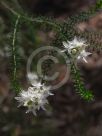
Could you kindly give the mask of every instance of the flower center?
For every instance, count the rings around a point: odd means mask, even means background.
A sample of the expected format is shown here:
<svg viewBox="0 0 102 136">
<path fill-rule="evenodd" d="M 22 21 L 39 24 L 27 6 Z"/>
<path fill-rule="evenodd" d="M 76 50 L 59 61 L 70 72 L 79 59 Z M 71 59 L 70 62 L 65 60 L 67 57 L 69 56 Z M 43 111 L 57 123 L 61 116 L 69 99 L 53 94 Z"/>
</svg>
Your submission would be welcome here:
<svg viewBox="0 0 102 136">
<path fill-rule="evenodd" d="M 74 48 L 71 50 L 71 54 L 76 55 L 76 54 L 78 51 L 78 49 Z"/>
<path fill-rule="evenodd" d="M 34 103 L 37 107 L 39 99 L 37 98 L 35 98 L 35 101 Z"/>
<path fill-rule="evenodd" d="M 32 105 L 32 101 L 30 101 L 26 104 L 29 106 Z"/>
</svg>

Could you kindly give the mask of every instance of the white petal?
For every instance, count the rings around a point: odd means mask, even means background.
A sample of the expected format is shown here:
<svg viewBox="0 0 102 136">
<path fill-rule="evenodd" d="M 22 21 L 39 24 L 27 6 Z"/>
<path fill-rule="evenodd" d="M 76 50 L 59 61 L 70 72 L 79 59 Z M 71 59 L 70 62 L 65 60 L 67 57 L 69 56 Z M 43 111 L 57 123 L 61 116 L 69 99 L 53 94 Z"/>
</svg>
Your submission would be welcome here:
<svg viewBox="0 0 102 136">
<path fill-rule="evenodd" d="M 92 54 L 93 53 L 87 52 L 86 53 L 87 57 L 88 56 Z"/>
<path fill-rule="evenodd" d="M 43 86 L 40 82 L 36 82 L 31 84 L 33 85 L 31 86 L 38 87 L 39 88 Z"/>
<path fill-rule="evenodd" d="M 22 103 L 20 103 L 17 107 L 19 108 L 20 107 L 24 104 Z"/>
<path fill-rule="evenodd" d="M 63 50 L 60 52 L 65 52 L 66 50 L 67 49 Z"/>
<path fill-rule="evenodd" d="M 45 111 L 46 111 L 46 108 L 43 106 L 40 107 Z"/>
<path fill-rule="evenodd" d="M 78 56 L 77 59 L 80 59 L 81 57 L 82 56 Z"/>
<path fill-rule="evenodd" d="M 28 75 L 27 76 L 29 80 L 35 80 L 33 79 L 37 80 L 38 78 L 37 74 L 35 73 L 30 73 L 32 72 L 28 73 Z"/>
<path fill-rule="evenodd" d="M 67 48 L 68 48 L 68 43 L 67 42 L 63 42 L 64 47 Z"/>
<path fill-rule="evenodd" d="M 83 57 L 84 62 L 88 63 L 87 60 Z"/>
<path fill-rule="evenodd" d="M 33 109 L 32 113 L 36 116 L 37 116 L 37 114 Z"/>
</svg>

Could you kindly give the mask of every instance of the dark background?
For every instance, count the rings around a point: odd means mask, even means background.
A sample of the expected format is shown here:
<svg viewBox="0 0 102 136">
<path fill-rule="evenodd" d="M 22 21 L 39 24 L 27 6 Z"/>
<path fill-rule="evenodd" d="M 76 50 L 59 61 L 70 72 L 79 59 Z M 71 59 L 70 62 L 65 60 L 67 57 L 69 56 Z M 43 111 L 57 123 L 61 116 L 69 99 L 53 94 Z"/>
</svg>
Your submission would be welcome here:
<svg viewBox="0 0 102 136">
<path fill-rule="evenodd" d="M 81 64 L 81 68 L 85 79 L 85 85 L 92 89 L 95 96 L 95 102 L 87 102 L 81 99 L 79 95 L 78 95 L 73 87 L 73 82 L 70 80 L 62 87 L 56 91 L 54 89 L 53 93 L 56 95 L 54 97 L 50 97 L 49 100 L 51 106 L 46 114 L 42 110 L 38 115 L 38 117 L 35 117 L 31 114 L 25 114 L 25 108 L 17 108 L 17 103 L 14 99 L 15 93 L 14 91 L 10 89 L 10 80 L 9 75 L 10 77 L 9 69 L 10 69 L 8 48 L 11 44 L 9 40 L 12 28 L 11 23 L 13 20 L 13 18 L 5 7 L 0 3 L 0 135 L 3 136 L 63 136 L 102 136 L 102 54 L 94 53 L 90 59 L 88 64 Z M 93 0 L 18 0 L 20 6 L 16 5 L 15 0 L 5 1 L 4 2 L 15 10 L 19 10 L 19 6 L 21 8 L 26 12 L 32 15 L 39 15 L 50 16 L 54 17 L 57 21 L 63 21 L 68 17 L 74 15 L 79 12 L 87 10 L 97 1 Z M 26 75 L 26 66 L 27 58 L 33 50 L 37 48 L 40 45 L 44 44 L 49 43 L 49 39 L 53 37 L 52 31 L 44 32 L 41 28 L 35 27 L 33 33 L 30 33 L 28 29 L 24 26 L 25 27 L 21 27 L 21 32 L 19 32 L 18 40 L 18 44 L 22 45 L 18 48 L 22 59 L 22 66 L 19 72 L 20 77 L 20 81 L 22 85 L 22 87 L 26 88 L 29 86 L 27 82 Z M 102 14 L 100 11 L 97 15 L 90 19 L 86 22 L 80 22 L 77 27 L 83 32 L 87 30 L 96 31 L 102 29 Z M 65 66 L 61 63 L 60 66 L 55 66 L 54 68 L 60 71 L 63 76 Z M 98 45 L 98 40 L 101 39 L 96 39 Z"/>
</svg>

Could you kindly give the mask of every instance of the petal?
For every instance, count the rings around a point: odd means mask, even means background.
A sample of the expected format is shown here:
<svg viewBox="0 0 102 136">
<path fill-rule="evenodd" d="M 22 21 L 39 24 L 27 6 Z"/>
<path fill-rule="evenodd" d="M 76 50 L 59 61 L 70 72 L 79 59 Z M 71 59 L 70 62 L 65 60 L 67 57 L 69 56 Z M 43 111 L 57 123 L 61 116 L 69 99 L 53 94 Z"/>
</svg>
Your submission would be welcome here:
<svg viewBox="0 0 102 136">
<path fill-rule="evenodd" d="M 65 49 L 60 52 L 65 52 L 67 50 Z"/>
<path fill-rule="evenodd" d="M 21 103 L 17 106 L 18 108 L 22 106 L 23 104 L 23 102 Z"/>
<path fill-rule="evenodd" d="M 88 56 L 92 54 L 93 53 L 87 52 L 86 53 L 87 57 Z"/>
<path fill-rule="evenodd" d="M 63 42 L 64 47 L 67 48 L 68 48 L 68 43 L 67 42 Z"/>
<path fill-rule="evenodd" d="M 46 111 L 46 109 L 42 104 L 41 108 L 45 111 Z"/>
<path fill-rule="evenodd" d="M 29 80 L 35 80 L 33 79 L 37 80 L 38 78 L 37 74 L 32 72 L 29 72 L 27 76 Z"/>
<path fill-rule="evenodd" d="M 13 99 L 17 100 L 21 100 L 21 97 L 16 97 Z"/>
<path fill-rule="evenodd" d="M 77 59 L 80 59 L 81 57 L 82 56 L 78 56 Z"/>
<path fill-rule="evenodd" d="M 85 58 L 84 56 L 83 58 L 84 62 L 88 63 L 86 59 Z"/>
</svg>

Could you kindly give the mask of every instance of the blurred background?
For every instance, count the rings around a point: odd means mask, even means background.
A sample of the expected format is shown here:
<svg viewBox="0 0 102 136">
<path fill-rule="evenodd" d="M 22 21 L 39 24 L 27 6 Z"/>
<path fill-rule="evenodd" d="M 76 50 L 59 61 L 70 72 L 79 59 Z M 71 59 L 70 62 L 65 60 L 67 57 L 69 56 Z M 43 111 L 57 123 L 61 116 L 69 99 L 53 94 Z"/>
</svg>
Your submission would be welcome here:
<svg viewBox="0 0 102 136">
<path fill-rule="evenodd" d="M 80 65 L 82 73 L 84 77 L 86 86 L 91 89 L 92 89 L 95 96 L 95 101 L 89 103 L 82 100 L 73 87 L 73 82 L 70 78 L 70 74 L 68 81 L 62 87 L 58 89 L 53 91 L 55 97 L 49 97 L 49 102 L 51 106 L 47 112 L 40 111 L 37 117 L 35 117 L 31 114 L 33 113 L 25 114 L 25 109 L 21 107 L 18 110 L 17 105 L 18 104 L 14 99 L 15 95 L 15 91 L 10 88 L 10 57 L 9 46 L 11 46 L 11 42 L 10 37 L 13 31 L 12 25 L 15 19 L 7 9 L 0 2 L 0 135 L 3 136 L 102 136 L 102 54 L 98 53 L 94 53 L 88 60 L 88 64 L 81 63 Z M 23 10 L 31 15 L 42 15 L 50 17 L 54 17 L 57 21 L 62 22 L 67 18 L 74 15 L 78 12 L 88 10 L 93 3 L 93 6 L 96 2 L 96 0 L 18 0 L 18 2 L 15 0 L 0 0 L 12 8 L 16 11 Z M 28 28 L 29 24 L 25 24 L 20 26 L 20 30 L 18 33 L 17 41 L 19 53 L 21 60 L 22 65 L 20 66 L 19 73 L 19 77 L 20 83 L 24 89 L 29 86 L 26 75 L 26 66 L 27 60 L 30 54 L 37 48 L 49 44 L 52 40 L 54 36 L 54 32 L 50 28 L 46 29 L 36 24 L 30 25 L 32 28 Z M 102 29 L 102 11 L 96 14 L 93 18 L 89 18 L 88 22 L 81 22 L 77 25 L 79 30 L 83 32 L 88 30 L 93 31 L 98 31 Z M 65 70 L 65 66 L 63 63 L 56 65 L 51 69 L 52 72 L 56 70 L 60 72 L 60 76 L 57 82 L 59 82 L 63 76 Z M 95 40 L 97 40 L 97 44 L 102 40 L 100 35 L 100 39 L 92 37 Z"/>
</svg>

